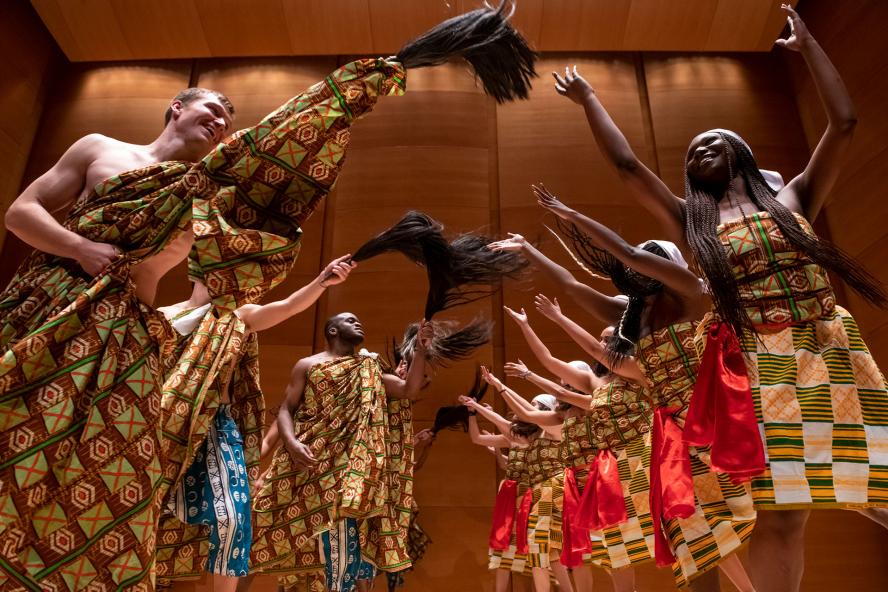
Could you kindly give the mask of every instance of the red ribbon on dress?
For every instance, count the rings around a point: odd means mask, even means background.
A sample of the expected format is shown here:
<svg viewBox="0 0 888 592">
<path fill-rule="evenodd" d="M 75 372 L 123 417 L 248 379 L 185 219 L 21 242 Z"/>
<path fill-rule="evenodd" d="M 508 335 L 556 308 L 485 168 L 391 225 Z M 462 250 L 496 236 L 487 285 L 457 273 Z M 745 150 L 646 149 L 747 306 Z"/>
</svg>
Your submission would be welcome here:
<svg viewBox="0 0 888 592">
<path fill-rule="evenodd" d="M 627 521 L 628 519 L 617 460 L 611 449 L 602 449 L 597 453 L 593 463 L 589 466 L 589 473 L 579 505 L 576 517 L 576 525 L 593 530 L 601 530 Z"/>
<path fill-rule="evenodd" d="M 499 551 L 505 551 L 509 546 L 515 518 L 517 497 L 517 482 L 513 480 L 504 480 L 501 485 L 496 497 L 491 528 L 489 536 L 489 548 Z"/>
<path fill-rule="evenodd" d="M 658 407 L 654 413 L 651 458 L 650 489 L 650 502 L 655 542 L 655 553 L 657 565 L 661 567 L 671 565 L 675 559 L 668 542 L 663 532 L 663 522 L 670 519 L 687 518 L 695 513 L 695 503 L 688 445 L 683 441 L 681 428 L 675 423 L 672 415 L 678 411 L 677 407 L 670 408 Z"/>
<path fill-rule="evenodd" d="M 521 554 L 525 554 L 529 552 L 528 537 L 529 516 L 532 504 L 533 496 L 532 488 L 529 487 L 525 492 L 520 503 L 518 510 L 516 527 L 517 533 L 517 553 Z"/>
<path fill-rule="evenodd" d="M 763 444 L 758 427 L 746 365 L 736 334 L 728 324 L 714 321 L 709 327 L 706 347 L 702 359 L 684 427 L 684 439 L 687 444 L 695 446 L 711 446 L 711 470 L 728 474 L 734 484 L 745 482 L 765 471 L 765 460 Z"/>
<path fill-rule="evenodd" d="M 564 472 L 564 480 L 562 518 L 562 549 L 560 555 L 560 563 L 569 568 L 578 567 L 582 562 L 584 553 L 591 553 L 591 540 L 588 528 L 581 528 L 575 519 L 579 504 L 580 497 L 573 467 L 567 467 Z"/>
</svg>

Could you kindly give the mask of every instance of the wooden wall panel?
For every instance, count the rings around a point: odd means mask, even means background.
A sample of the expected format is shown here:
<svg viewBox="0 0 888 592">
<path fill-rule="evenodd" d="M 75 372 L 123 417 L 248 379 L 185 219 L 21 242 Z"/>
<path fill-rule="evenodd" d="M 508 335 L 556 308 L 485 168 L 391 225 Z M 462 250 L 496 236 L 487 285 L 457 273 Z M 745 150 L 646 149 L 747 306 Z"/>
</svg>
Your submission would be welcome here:
<svg viewBox="0 0 888 592">
<path fill-rule="evenodd" d="M 5 213 L 7 207 L 18 195 L 31 148 L 42 112 L 50 78 L 63 58 L 53 40 L 32 8 L 25 1 L 15 1 L 4 4 L 3 17 L 0 21 L 0 55 L 4 56 L 0 69 L 0 162 L 4 163 L 0 171 L 0 213 Z M 0 225 L 0 246 L 2 246 L 6 233 L 5 225 Z"/>
<path fill-rule="evenodd" d="M 696 55 L 564 54 L 543 57 L 538 67 L 542 75 L 529 101 L 498 106 L 480 92 L 470 73 L 460 65 L 410 72 L 406 96 L 382 98 L 372 114 L 354 125 L 348 160 L 336 190 L 306 224 L 303 249 L 292 276 L 269 298 L 279 297 L 309 281 L 328 260 L 352 250 L 413 207 L 428 212 L 454 230 L 518 231 L 539 242 L 545 253 L 583 275 L 539 224 L 553 222 L 536 207 L 528 185 L 541 180 L 562 198 L 617 229 L 632 243 L 661 236 L 657 222 L 627 198 L 618 178 L 604 162 L 590 134 L 581 108 L 555 93 L 547 73 L 574 63 L 591 83 L 641 158 L 679 192 L 683 189 L 681 169 L 688 141 L 698 132 L 716 126 L 733 128 L 749 140 L 761 164 L 790 176 L 804 166 L 809 143 L 822 123 L 811 87 L 800 86 L 794 97 L 780 59 L 774 55 Z M 236 127 L 251 125 L 282 102 L 329 73 L 337 58 L 291 59 L 280 58 L 70 66 L 56 82 L 40 124 L 41 142 L 33 149 L 25 177 L 32 178 L 47 168 L 75 138 L 94 130 L 137 143 L 148 141 L 159 132 L 166 102 L 191 80 L 229 95 L 238 109 Z M 492 457 L 457 432 L 441 433 L 415 483 L 421 523 L 434 541 L 422 564 L 406 577 L 406 591 L 492 591 L 493 578 L 486 570 L 486 539 L 497 474 Z M 861 131 L 840 186 L 856 199 L 830 203 L 825 216 L 836 240 L 875 265 L 885 239 L 877 224 L 883 182 L 877 174 L 887 153 L 878 105 L 885 93 L 882 63 L 862 63 L 840 42 L 857 37 L 869 56 L 885 55 L 881 39 L 860 24 L 888 16 L 874 2 L 836 13 L 813 0 L 802 5 L 815 11 L 809 23 L 835 57 L 861 109 Z M 425 273 L 398 256 L 389 254 L 361 264 L 347 284 L 330 289 L 317 306 L 261 336 L 261 372 L 269 410 L 279 405 L 293 362 L 321 348 L 320 327 L 329 314 L 349 310 L 361 316 L 367 331 L 367 348 L 377 351 L 421 315 L 426 288 Z M 519 357 L 538 370 L 518 329 L 501 313 L 500 302 L 528 309 L 534 326 L 555 354 L 567 359 L 585 358 L 577 346 L 531 308 L 534 293 L 559 294 L 536 275 L 526 282 L 506 285 L 504 294 L 440 316 L 464 322 L 479 314 L 496 320 L 494 341 L 473 359 L 437 371 L 424 400 L 415 406 L 416 428 L 428 427 L 438 406 L 450 403 L 471 385 L 475 362 L 500 364 Z M 885 541 L 885 531 L 851 512 L 819 512 L 811 519 L 804 590 L 882 590 L 888 582 L 878 558 Z M 549 10 L 568 16 L 579 9 L 587 20 L 601 10 L 630 22 L 632 1 L 611 5 L 589 3 L 581 9 L 558 3 L 522 2 L 523 12 L 515 17 L 530 38 L 558 44 L 562 33 L 578 43 L 591 42 L 591 33 L 575 23 L 561 30 Z M 877 358 L 888 354 L 888 325 L 852 301 Z M 639 590 L 672 590 L 670 574 L 646 565 L 638 571 Z M 188 294 L 183 267 L 164 281 L 159 300 L 168 304 Z M 398 34 L 398 27 L 370 31 L 356 27 L 354 36 L 369 48 Z M 731 21 L 729 5 L 712 0 L 712 30 Z M 567 312 L 595 332 L 602 325 L 560 297 Z M 23 250 L 6 248 L 0 274 L 10 274 Z M 218 23 L 206 41 L 214 52 L 228 43 Z M 442 7 L 413 7 L 416 19 L 431 21 Z M 202 582 L 176 585 L 178 591 L 212 590 L 206 577 Z M 607 574 L 596 569 L 596 590 L 611 590 Z M 253 590 L 275 590 L 275 578 L 258 578 Z M 283 5 L 285 23 L 292 35 L 294 7 Z M 536 393 L 524 383 L 513 384 L 528 398 Z M 805 82 L 795 63 L 790 70 L 793 80 Z M 772 18 L 749 12 L 742 17 L 754 21 Z M 304 10 L 327 10 L 318 3 L 307 2 Z M 590 280 L 597 288 L 612 291 L 605 283 Z M 318 29 L 307 28 L 301 34 L 318 36 Z M 454 9 L 466 7 L 472 0 L 460 0 Z M 861 230 L 859 220 L 873 221 Z M 369 7 L 366 0 L 349 5 Z"/>
<path fill-rule="evenodd" d="M 852 144 L 842 166 L 841 174 L 821 216 L 833 241 L 858 259 L 883 283 L 888 283 L 888 268 L 885 264 L 884 253 L 888 243 L 883 221 L 888 211 L 884 198 L 888 185 L 884 172 L 888 166 L 888 120 L 884 112 L 885 98 L 888 94 L 888 65 L 883 58 L 888 49 L 888 39 L 875 24 L 888 19 L 888 4 L 874 0 L 850 3 L 847 10 L 837 11 L 831 3 L 820 0 L 805 0 L 802 14 L 809 29 L 830 57 L 843 79 L 857 110 L 859 121 Z M 825 113 L 803 60 L 797 53 L 783 56 L 789 67 L 798 102 L 798 107 L 810 149 L 815 146 L 826 125 Z M 883 369 L 888 365 L 888 322 L 884 311 L 873 307 L 846 288 L 844 305 L 853 312 L 876 359 Z"/>
</svg>

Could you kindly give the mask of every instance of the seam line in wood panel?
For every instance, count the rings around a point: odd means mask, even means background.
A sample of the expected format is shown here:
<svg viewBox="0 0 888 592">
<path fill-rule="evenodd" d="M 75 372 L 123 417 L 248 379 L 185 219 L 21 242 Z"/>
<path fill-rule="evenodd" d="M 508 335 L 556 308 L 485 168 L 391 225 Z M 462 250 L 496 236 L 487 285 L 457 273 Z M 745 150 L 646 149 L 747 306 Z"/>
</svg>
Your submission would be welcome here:
<svg viewBox="0 0 888 592">
<path fill-rule="evenodd" d="M 636 77 L 643 125 L 646 143 L 647 141 L 650 146 L 653 159 L 652 163 L 655 174 L 660 177 L 660 170 L 659 161 L 650 103 L 646 79 L 643 54 L 639 52 L 635 52 L 634 57 Z"/>
<path fill-rule="evenodd" d="M 188 87 L 194 87 L 198 85 L 199 76 L 198 59 L 191 59 Z"/>
<path fill-rule="evenodd" d="M 323 265 L 330 260 L 333 244 L 335 216 L 336 190 L 335 189 L 325 197 L 324 206 L 320 258 L 317 264 L 316 273 L 320 273 Z M 322 330 L 328 311 L 328 293 L 326 289 L 316 303 L 314 309 L 314 327 L 312 339 L 312 353 L 318 352 L 322 347 L 324 339 Z"/>
</svg>

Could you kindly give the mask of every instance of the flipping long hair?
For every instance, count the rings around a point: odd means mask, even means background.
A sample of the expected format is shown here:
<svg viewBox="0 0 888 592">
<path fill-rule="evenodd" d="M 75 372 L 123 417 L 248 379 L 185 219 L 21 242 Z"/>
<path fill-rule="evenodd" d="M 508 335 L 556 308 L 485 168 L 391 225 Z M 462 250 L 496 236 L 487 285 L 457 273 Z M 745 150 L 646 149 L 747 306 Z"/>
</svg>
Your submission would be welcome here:
<svg viewBox="0 0 888 592">
<path fill-rule="evenodd" d="M 383 253 L 395 251 L 400 252 L 412 261 L 426 268 L 429 285 L 424 314 L 426 319 L 431 319 L 437 312 L 487 297 L 495 291 L 503 278 L 519 279 L 528 266 L 528 261 L 518 253 L 486 249 L 492 239 L 479 234 L 463 234 L 450 241 L 445 238 L 442 224 L 423 213 L 411 211 L 393 226 L 368 241 L 357 250 L 351 258 L 355 261 L 362 261 Z"/>
<path fill-rule="evenodd" d="M 435 418 L 432 429 L 433 433 L 437 433 L 444 429 L 461 429 L 468 432 L 468 421 L 469 415 L 468 410 L 465 406 L 460 404 L 440 407 L 435 414 Z M 488 384 L 481 379 L 480 368 L 476 368 L 474 382 L 471 388 L 466 394 L 468 397 L 480 402 L 484 396 L 488 388 Z"/>
<path fill-rule="evenodd" d="M 789 242 L 818 264 L 835 273 L 865 299 L 881 307 L 888 305 L 888 299 L 880 283 L 850 256 L 833 244 L 805 231 L 792 212 L 775 198 L 777 192 L 769 186 L 759 169 L 750 150 L 744 142 L 730 134 L 717 132 L 734 151 L 736 161 L 728 157 L 729 175 L 733 182 L 735 171 L 745 184 L 748 194 L 757 207 L 769 213 Z M 705 277 L 717 312 L 722 320 L 730 324 L 738 336 L 747 331 L 754 332 L 753 326 L 743 309 L 736 280 L 717 233 L 719 221 L 718 196 L 712 194 L 709 188 L 693 181 L 685 168 L 686 207 L 685 224 L 687 240 Z"/>
<path fill-rule="evenodd" d="M 628 299 L 627 305 L 611 336 L 604 340 L 610 366 L 616 365 L 634 353 L 636 344 L 640 336 L 642 315 L 644 311 L 646 298 L 661 292 L 663 288 L 662 283 L 637 272 L 624 264 L 610 253 L 595 246 L 590 239 L 576 225 L 557 219 L 558 230 L 567 237 L 570 247 L 557 234 L 553 233 L 570 255 L 580 266 L 594 277 L 601 279 L 609 279 L 621 294 L 625 295 Z M 653 241 L 646 241 L 641 248 L 664 258 L 670 258 L 665 250 Z M 608 374 L 606 367 L 599 363 L 595 369 L 596 375 L 601 376 Z"/>
<path fill-rule="evenodd" d="M 515 3 L 503 0 L 495 9 L 488 5 L 452 18 L 443 22 L 404 45 L 397 53 L 397 59 L 407 69 L 440 65 L 456 57 L 464 59 L 469 63 L 482 83 L 486 93 L 501 103 L 519 98 L 528 99 L 532 78 L 536 77 L 535 62 L 538 56 L 529 46 L 525 38 L 510 25 L 509 21 L 515 10 Z"/>
<path fill-rule="evenodd" d="M 449 362 L 468 358 L 477 348 L 489 342 L 491 338 L 493 323 L 489 320 L 478 318 L 460 328 L 455 321 L 436 321 L 432 322 L 433 332 L 431 342 L 427 350 L 427 361 L 431 364 L 441 366 L 447 366 Z M 397 346 L 396 350 L 400 359 L 412 360 L 418 336 L 419 323 L 411 323 L 406 329 L 401 343 Z"/>
</svg>

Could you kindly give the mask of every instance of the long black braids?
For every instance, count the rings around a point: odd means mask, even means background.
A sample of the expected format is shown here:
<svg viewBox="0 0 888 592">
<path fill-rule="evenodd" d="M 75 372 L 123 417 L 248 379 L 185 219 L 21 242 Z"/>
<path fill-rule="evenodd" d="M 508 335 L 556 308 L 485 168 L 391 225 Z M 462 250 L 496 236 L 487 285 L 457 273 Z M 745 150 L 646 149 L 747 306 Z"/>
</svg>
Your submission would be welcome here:
<svg viewBox="0 0 888 592">
<path fill-rule="evenodd" d="M 805 231 L 793 213 L 776 199 L 777 192 L 767 184 L 747 144 L 730 134 L 718 132 L 723 141 L 733 149 L 736 162 L 729 158 L 729 176 L 733 181 L 735 165 L 739 176 L 745 184 L 748 194 L 758 208 L 769 213 L 785 237 L 816 263 L 835 273 L 855 291 L 870 302 L 881 307 L 888 307 L 888 299 L 881 284 L 855 260 L 834 244 Z M 739 336 L 747 331 L 754 332 L 752 324 L 744 311 L 740 300 L 737 282 L 717 233 L 719 221 L 718 200 L 707 188 L 693 182 L 685 169 L 686 201 L 685 224 L 687 240 L 706 279 L 717 312 L 722 320 L 730 324 Z"/>
<path fill-rule="evenodd" d="M 557 223 L 559 231 L 566 236 L 572 248 L 559 239 L 562 245 L 579 265 L 595 278 L 610 279 L 619 292 L 628 298 L 628 303 L 611 336 L 605 339 L 608 365 L 615 366 L 633 354 L 641 332 L 641 322 L 645 306 L 645 299 L 662 291 L 663 287 L 660 282 L 639 273 L 625 265 L 610 253 L 595 246 L 589 237 L 575 225 L 558 219 Z M 665 258 L 670 258 L 665 250 L 653 241 L 647 241 L 640 248 Z M 600 364 L 596 368 L 596 375 L 605 370 L 605 366 Z"/>
</svg>

